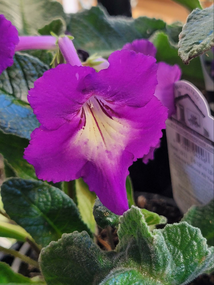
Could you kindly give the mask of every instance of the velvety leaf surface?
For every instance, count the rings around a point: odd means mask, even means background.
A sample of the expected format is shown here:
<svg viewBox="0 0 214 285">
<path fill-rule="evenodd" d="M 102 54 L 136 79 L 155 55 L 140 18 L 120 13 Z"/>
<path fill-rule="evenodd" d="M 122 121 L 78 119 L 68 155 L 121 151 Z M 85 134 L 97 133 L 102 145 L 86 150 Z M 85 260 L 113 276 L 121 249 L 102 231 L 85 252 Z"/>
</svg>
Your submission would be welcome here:
<svg viewBox="0 0 214 285">
<path fill-rule="evenodd" d="M 2 188 L 2 199 L 6 212 L 15 222 L 23 227 L 34 239 L 37 243 L 43 246 L 48 245 L 51 241 L 59 239 L 63 233 L 69 233 L 76 230 L 80 231 L 85 230 L 89 231 L 86 225 L 82 221 L 75 203 L 65 194 L 60 190 L 43 182 L 37 181 L 24 180 L 16 178 L 12 178 L 3 183 Z"/>
<path fill-rule="evenodd" d="M 166 25 L 162 20 L 151 19 L 146 17 L 140 17 L 136 19 L 132 19 L 123 17 L 118 17 L 108 16 L 106 12 L 99 7 L 93 7 L 89 10 L 86 10 L 75 14 L 71 14 L 70 17 L 67 28 L 70 33 L 74 36 L 74 43 L 75 47 L 85 50 L 92 54 L 97 53 L 103 56 L 108 56 L 112 52 L 117 49 L 122 48 L 125 43 L 130 42 L 138 38 L 148 38 L 156 31 L 165 29 Z"/>
<path fill-rule="evenodd" d="M 145 209 L 141 209 L 141 211 L 144 216 L 146 222 L 148 226 L 156 225 L 160 224 L 164 224 L 168 221 L 167 220 L 164 216 L 161 216 L 153 212 L 149 211 Z"/>
<path fill-rule="evenodd" d="M 29 105 L 13 97 L 13 96 L 0 93 L 0 129 L 5 133 L 9 134 L 13 134 L 26 139 L 30 139 L 30 135 L 33 130 L 39 126 L 39 123 Z"/>
<path fill-rule="evenodd" d="M 115 269 L 117 270 L 112 270 L 108 276 L 99 284 L 102 285 L 116 285 L 114 284 L 121 285 L 144 285 L 142 284 L 151 285 L 162 285 L 162 283 L 151 281 L 153 280 L 146 280 L 146 279 L 145 275 L 143 278 L 142 276 L 139 272 L 133 269 Z"/>
<path fill-rule="evenodd" d="M 41 283 L 34 282 L 30 279 L 20 274 L 14 272 L 10 267 L 10 266 L 3 262 L 0 262 L 0 284 L 4 284 L 4 285 L 8 284 L 12 285 L 23 284 L 35 284 L 33 285 L 45 284 L 40 282 Z"/>
<path fill-rule="evenodd" d="M 206 240 L 202 235 L 199 229 L 193 227 L 185 222 L 178 224 L 168 225 L 162 230 L 159 229 L 151 231 L 145 221 L 143 214 L 139 208 L 133 206 L 121 217 L 118 231 L 119 243 L 115 251 L 105 252 L 96 246 L 85 232 L 79 233 L 75 232 L 71 234 L 63 235 L 61 239 L 57 242 L 52 242 L 50 245 L 43 249 L 40 258 L 41 266 L 43 274 L 48 285 L 57 284 L 62 285 L 73 284 L 77 285 L 86 284 L 90 285 L 99 284 L 105 285 L 116 284 L 145 284 L 152 285 L 156 284 L 163 285 L 182 285 L 186 284 L 207 270 L 212 268 L 214 260 L 214 247 L 207 248 Z"/>
<path fill-rule="evenodd" d="M 173 1 L 178 3 L 185 7 L 189 10 L 191 11 L 196 8 L 198 8 L 202 9 L 202 7 L 199 0 L 173 0 Z"/>
<path fill-rule="evenodd" d="M 186 24 L 184 26 L 182 31 L 180 35 L 179 46 L 179 55 L 184 63 L 189 63 L 190 60 L 202 54 L 214 46 L 214 29 L 213 22 L 214 8 L 214 4 L 208 8 L 202 10 L 196 9 L 188 16 Z"/>
<path fill-rule="evenodd" d="M 90 191 L 87 184 L 80 178 L 75 181 L 75 188 L 77 203 L 78 208 L 80 212 L 80 214 L 83 220 L 87 225 L 94 234 L 96 228 L 96 224 L 93 213 L 93 209 L 96 197 L 96 195 L 95 193 Z"/>
<path fill-rule="evenodd" d="M 205 271 L 214 261 L 214 247 L 208 248 L 206 240 L 202 235 L 199 229 L 193 227 L 185 222 L 178 224 L 168 225 L 162 230 L 155 230 L 151 233 L 139 208 L 132 207 L 132 209 L 126 212 L 120 219 L 120 225 L 118 231 L 118 236 L 120 241 L 116 249 L 118 253 L 125 252 L 124 257 L 120 255 L 120 259 L 117 266 L 130 267 L 135 267 L 143 274 L 147 273 L 154 280 L 161 282 L 166 285 L 186 284 Z"/>
<path fill-rule="evenodd" d="M 112 252 L 108 253 L 103 251 L 94 243 L 86 232 L 79 233 L 75 232 L 71 234 L 64 234 L 58 242 L 51 242 L 50 245 L 42 249 L 40 257 L 40 264 L 43 275 L 48 285 L 66 285 L 99 284 L 102 279 L 109 273 L 113 266 L 111 258 L 115 253 Z"/>
<path fill-rule="evenodd" d="M 208 205 L 202 206 L 192 206 L 184 216 L 182 220 L 187 222 L 193 226 L 198 228 L 201 230 L 202 234 L 207 240 L 208 245 L 213 246 L 214 244 L 214 199 L 207 204 Z"/>
<path fill-rule="evenodd" d="M 191 61 L 189 65 L 185 65 L 179 57 L 177 48 L 172 45 L 171 44 L 167 35 L 168 34 L 166 34 L 162 32 L 158 32 L 152 37 L 152 41 L 156 47 L 157 49 L 157 53 L 156 55 L 157 61 L 163 61 L 171 65 L 178 64 L 182 70 L 182 78 L 188 80 L 200 88 L 204 88 L 204 82 L 202 70 L 201 65 L 199 58 L 195 58 L 195 59 Z"/>
<path fill-rule="evenodd" d="M 10 134 L 6 134 L 1 131 L 0 132 L 0 152 L 4 157 L 12 170 L 14 170 L 15 174 L 20 177 L 24 179 L 37 179 L 34 169 L 34 167 L 27 162 L 23 157 L 24 148 L 26 148 L 29 143 L 28 139 L 21 138 L 15 135 Z"/>
<path fill-rule="evenodd" d="M 54 20 L 60 19 L 64 22 L 65 15 L 62 6 L 57 1 L 45 0 L 0 0 L 0 10 L 3 15 L 15 25 L 19 32 L 19 34 L 31 35 L 36 34 L 38 30 L 48 24 Z"/>
<path fill-rule="evenodd" d="M 44 72 L 48 69 L 48 66 L 37 58 L 31 56 L 27 54 L 16 53 L 14 57 L 14 65 L 6 69 L 0 76 L 0 90 L 4 93 L 10 94 L 28 103 L 27 98 L 28 90 L 33 87 L 35 80 L 42 76 Z"/>
</svg>

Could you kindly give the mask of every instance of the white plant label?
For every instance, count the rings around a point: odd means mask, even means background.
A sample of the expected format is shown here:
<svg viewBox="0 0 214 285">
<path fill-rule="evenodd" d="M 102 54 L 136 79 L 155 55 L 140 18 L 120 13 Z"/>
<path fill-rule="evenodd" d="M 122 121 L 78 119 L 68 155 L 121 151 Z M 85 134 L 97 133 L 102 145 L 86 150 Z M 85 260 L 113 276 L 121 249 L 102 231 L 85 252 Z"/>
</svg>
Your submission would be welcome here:
<svg viewBox="0 0 214 285">
<path fill-rule="evenodd" d="M 173 192 L 174 199 L 182 212 L 186 212 L 192 205 L 202 205 L 207 203 L 214 198 L 214 118 L 210 115 L 210 111 L 207 103 L 202 93 L 193 85 L 186 81 L 179 81 L 175 83 L 175 96 L 176 114 L 167 120 L 166 125 L 167 125 L 166 130 L 168 146 L 170 168 Z"/>
</svg>

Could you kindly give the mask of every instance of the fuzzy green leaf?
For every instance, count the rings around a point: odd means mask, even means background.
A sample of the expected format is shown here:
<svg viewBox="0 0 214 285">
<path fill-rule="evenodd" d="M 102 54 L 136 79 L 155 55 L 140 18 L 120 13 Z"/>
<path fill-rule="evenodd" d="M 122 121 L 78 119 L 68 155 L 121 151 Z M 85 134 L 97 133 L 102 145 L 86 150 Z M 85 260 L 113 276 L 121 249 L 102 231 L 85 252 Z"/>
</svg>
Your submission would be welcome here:
<svg viewBox="0 0 214 285">
<path fill-rule="evenodd" d="M 119 253 L 123 252 L 125 253 L 123 257 L 120 255 L 119 265 L 126 267 L 128 266 L 132 266 L 136 268 L 143 274 L 149 275 L 151 279 L 162 283 L 166 285 L 186 284 L 208 269 L 214 261 L 214 247 L 208 248 L 206 240 L 202 235 L 199 229 L 193 227 L 185 222 L 180 223 L 180 224 L 168 225 L 162 230 L 158 230 L 150 231 L 140 210 L 140 209 L 133 207 L 120 218 L 120 226 L 118 230 L 118 235 L 120 242 L 116 250 Z"/>
<path fill-rule="evenodd" d="M 180 56 L 184 63 L 188 64 L 190 60 L 202 54 L 214 46 L 214 27 L 213 22 L 214 8 L 214 4 L 208 8 L 202 10 L 196 9 L 188 16 L 186 24 L 184 26 L 182 31 L 180 35 L 179 45 L 179 49 L 178 51 Z"/>
<path fill-rule="evenodd" d="M 0 93 L 0 128 L 4 133 L 16 135 L 23 138 L 28 139 L 30 139 L 30 135 L 33 130 L 39 126 L 39 123 L 29 105 L 13 97 L 13 96 Z"/>
<path fill-rule="evenodd" d="M 136 19 L 132 19 L 123 17 L 113 17 L 108 15 L 99 7 L 93 7 L 89 10 L 87 10 L 74 14 L 70 15 L 70 20 L 69 20 L 67 29 L 74 37 L 74 45 L 78 48 L 85 50 L 92 54 L 97 53 L 103 56 L 108 56 L 112 52 L 120 48 L 128 42 L 131 42 L 136 39 L 145 38 L 149 38 L 155 31 L 160 30 L 164 30 L 166 26 L 165 22 L 161 20 L 152 19 L 145 17 L 140 17 Z"/>
<path fill-rule="evenodd" d="M 14 64 L 10 67 L 5 70 L 0 76 L 0 89 L 3 93 L 10 94 L 15 97 L 23 101 L 28 102 L 27 100 L 28 90 L 34 86 L 34 81 L 43 75 L 43 74 L 48 68 L 48 66 L 42 62 L 37 58 L 31 56 L 27 54 L 16 53 L 14 57 Z"/>
<path fill-rule="evenodd" d="M 69 235 L 64 235 L 58 242 L 54 242 L 42 250 L 40 261 L 43 274 L 48 285 L 58 284 L 61 285 L 73 284 L 77 285 L 86 284 L 90 285 L 97 284 L 107 285 L 115 284 L 116 279 L 118 284 L 123 284 L 127 285 L 131 284 L 166 285 L 182 285 L 186 284 L 204 272 L 212 268 L 214 260 L 214 247 L 208 247 L 205 239 L 202 235 L 199 229 L 193 227 L 185 222 L 178 224 L 168 225 L 162 230 L 150 230 L 140 209 L 134 206 L 121 217 L 118 231 L 119 243 L 115 251 L 107 252 L 102 250 L 95 245 L 86 233 L 73 233 Z"/>
<path fill-rule="evenodd" d="M 0 132 L 0 153 L 3 155 L 6 162 L 15 173 L 18 176 L 24 179 L 37 179 L 35 172 L 34 167 L 27 162 L 23 157 L 23 153 L 25 148 L 28 146 L 29 142 L 27 139 L 21 138 L 15 135 L 8 134 L 4 134 L 1 130 Z"/>
<path fill-rule="evenodd" d="M 37 243 L 43 246 L 48 245 L 51 241 L 59 239 L 63 233 L 70 233 L 76 230 L 80 231 L 85 230 L 90 231 L 80 218 L 79 212 L 74 202 L 65 194 L 60 190 L 43 182 L 37 181 L 24 180 L 16 178 L 12 178 L 3 183 L 2 188 L 2 199 L 6 213 L 18 224 L 24 228 L 34 239 Z"/>
<path fill-rule="evenodd" d="M 202 234 L 207 240 L 208 245 L 213 246 L 214 244 L 214 199 L 207 204 L 208 205 L 202 206 L 192 206 L 184 216 L 182 220 L 187 222 L 193 226 L 198 228 L 201 230 Z"/>
<path fill-rule="evenodd" d="M 62 6 L 57 1 L 45 0 L 0 0 L 0 10 L 3 15 L 15 25 L 18 30 L 20 35 L 22 34 L 29 35 L 36 34 L 38 30 L 48 24 L 54 20 L 61 19 L 65 24 L 65 15 Z"/>
<path fill-rule="evenodd" d="M 144 284 L 149 285 L 161 285 L 161 283 L 155 281 L 155 282 L 151 280 L 146 280 L 146 279 L 145 275 L 144 277 L 137 271 L 133 269 L 129 269 L 124 268 L 120 269 L 112 270 L 108 276 L 99 284 L 102 285 L 116 285 L 114 284 L 121 285 L 142 285 Z"/>
<path fill-rule="evenodd" d="M 151 39 L 157 49 L 157 53 L 156 55 L 157 61 L 163 61 L 171 65 L 178 64 L 182 70 L 182 78 L 186 80 L 188 80 L 200 88 L 204 88 L 204 80 L 201 65 L 199 58 L 195 58 L 189 65 L 185 65 L 179 57 L 177 48 L 171 44 L 167 35 L 163 32 L 157 32 Z"/>
<path fill-rule="evenodd" d="M 58 242 L 51 242 L 50 245 L 42 249 L 40 257 L 40 264 L 43 275 L 48 285 L 80 285 L 85 284 L 90 285 L 95 284 L 99 284 L 102 279 L 107 275 L 113 267 L 113 264 L 110 257 L 116 255 L 113 252 L 107 253 L 103 251 L 94 243 L 86 232 L 79 233 L 75 232 L 71 234 L 64 234 Z"/>
</svg>

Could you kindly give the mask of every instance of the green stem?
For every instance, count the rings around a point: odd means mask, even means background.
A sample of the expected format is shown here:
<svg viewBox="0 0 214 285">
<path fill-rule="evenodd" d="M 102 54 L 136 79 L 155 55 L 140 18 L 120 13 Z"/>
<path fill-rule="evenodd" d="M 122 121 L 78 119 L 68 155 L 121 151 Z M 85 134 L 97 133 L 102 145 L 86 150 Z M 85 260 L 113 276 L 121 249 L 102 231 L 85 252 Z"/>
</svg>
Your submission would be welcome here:
<svg viewBox="0 0 214 285">
<path fill-rule="evenodd" d="M 26 240 L 38 255 L 40 254 L 41 250 L 41 248 L 36 244 L 34 240 L 30 239 L 27 237 Z"/>
<path fill-rule="evenodd" d="M 0 251 L 5 252 L 3 253 L 9 254 L 13 256 L 21 259 L 22 261 L 31 265 L 34 266 L 34 267 L 39 269 L 39 265 L 38 262 L 20 253 L 19 252 L 12 249 L 8 249 L 1 246 L 0 247 Z"/>
</svg>

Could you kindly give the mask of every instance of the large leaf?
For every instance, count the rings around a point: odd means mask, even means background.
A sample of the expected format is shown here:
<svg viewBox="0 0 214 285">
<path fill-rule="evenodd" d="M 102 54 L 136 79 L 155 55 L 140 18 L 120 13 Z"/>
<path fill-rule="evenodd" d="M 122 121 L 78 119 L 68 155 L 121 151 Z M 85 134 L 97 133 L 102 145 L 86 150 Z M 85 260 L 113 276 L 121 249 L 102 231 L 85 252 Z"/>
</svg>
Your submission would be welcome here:
<svg viewBox="0 0 214 285">
<path fill-rule="evenodd" d="M 36 34 L 38 30 L 54 20 L 60 19 L 64 22 L 65 15 L 62 6 L 58 2 L 50 0 L 0 0 L 0 10 L 3 15 L 15 25 L 18 30 L 20 35 L 23 34 L 29 35 Z"/>
<path fill-rule="evenodd" d="M 0 76 L 0 90 L 4 93 L 10 94 L 22 100 L 27 102 L 27 98 L 28 90 L 34 86 L 34 81 L 43 75 L 43 74 L 48 68 L 48 66 L 39 60 L 39 59 L 26 54 L 17 53 L 14 57 L 14 65 L 6 69 Z"/>
<path fill-rule="evenodd" d="M 214 27 L 213 22 L 214 8 L 214 4 L 208 8 L 204 9 L 205 10 L 196 9 L 187 17 L 187 22 L 184 26 L 182 31 L 180 35 L 179 46 L 179 54 L 182 59 L 184 63 L 189 63 L 190 60 L 202 54 L 214 46 Z"/>
<path fill-rule="evenodd" d="M 187 9 L 191 11 L 196 8 L 198 8 L 202 9 L 202 7 L 199 0 L 172 0 L 182 5 L 187 8 Z"/>
<path fill-rule="evenodd" d="M 199 228 L 201 231 L 203 235 L 207 240 L 208 245 L 214 245 L 214 199 L 207 204 L 208 205 L 202 206 L 192 206 L 184 216 L 182 220 L 187 222 L 193 226 Z"/>
<path fill-rule="evenodd" d="M 37 179 L 34 169 L 34 167 L 27 162 L 23 157 L 23 153 L 25 148 L 28 146 L 29 142 L 27 139 L 21 138 L 15 135 L 8 134 L 4 134 L 1 130 L 0 132 L 0 152 L 5 157 L 6 161 L 15 173 L 18 176 L 25 179 Z"/>
<path fill-rule="evenodd" d="M 0 284 L 7 285 L 5 284 L 12 285 L 16 285 L 20 284 L 20 285 L 24 284 L 39 285 L 46 284 L 42 281 L 38 281 L 38 279 L 34 281 L 32 279 L 25 277 L 22 275 L 14 272 L 10 267 L 10 266 L 5 263 L 1 262 L 0 263 Z"/>
<path fill-rule="evenodd" d="M 45 246 L 54 240 L 58 240 L 63 233 L 70 233 L 76 230 L 80 231 L 85 230 L 90 232 L 88 228 L 81 219 L 77 208 L 74 202 L 65 194 L 60 190 L 43 182 L 18 179 L 17 178 L 13 178 L 3 183 L 2 188 L 2 199 L 6 212 L 16 223 L 20 225 L 28 232 L 29 232 L 36 242 L 40 245 Z"/>
<path fill-rule="evenodd" d="M 86 284 L 90 285 L 97 284 L 107 285 L 114 284 L 114 280 L 117 280 L 117 284 L 126 285 L 132 284 L 165 285 L 183 285 L 189 282 L 205 271 L 210 269 L 213 265 L 214 259 L 214 247 L 208 248 L 206 241 L 199 229 L 193 227 L 185 222 L 179 224 L 169 225 L 162 230 L 157 230 L 151 231 L 146 223 L 143 215 L 140 209 L 134 206 L 124 214 L 120 219 L 120 225 L 118 231 L 119 243 L 115 251 L 108 252 L 102 251 L 95 245 L 86 233 L 74 233 L 69 235 L 65 235 L 57 242 L 53 242 L 47 247 L 43 249 L 40 258 L 42 271 L 48 285 L 56 284 L 61 285 L 73 284 L 77 285 Z"/>
<path fill-rule="evenodd" d="M 158 282 L 147 279 L 147 281 L 145 275 L 143 278 L 142 276 L 139 272 L 133 269 L 128 269 L 124 268 L 122 269 L 118 269 L 112 270 L 108 276 L 99 284 L 102 285 L 115 285 L 113 284 L 122 285 L 144 285 L 142 284 L 151 285 L 162 285 Z"/>
<path fill-rule="evenodd" d="M 137 19 L 133 19 L 122 17 L 117 17 L 109 16 L 99 7 L 93 7 L 89 10 L 86 10 L 82 12 L 75 14 L 70 14 L 70 19 L 68 23 L 68 30 L 74 37 L 74 43 L 76 47 L 87 51 L 91 53 L 98 53 L 103 56 L 107 56 L 116 49 L 120 49 L 125 43 L 130 42 L 138 38 L 148 38 L 156 31 L 165 29 L 166 25 L 162 20 L 151 19 L 146 17 L 141 17 Z"/>
<path fill-rule="evenodd" d="M 5 133 L 9 134 L 13 134 L 26 139 L 30 139 L 30 135 L 33 130 L 39 126 L 39 123 L 29 105 L 17 99 L 10 95 L 2 94 L 0 92 L 0 129 Z"/>
<path fill-rule="evenodd" d="M 158 61 L 163 61 L 171 65 L 178 64 L 182 70 L 182 78 L 188 80 L 200 88 L 204 88 L 204 82 L 202 70 L 201 65 L 199 58 L 194 59 L 189 65 L 185 65 L 179 57 L 177 48 L 170 44 L 169 38 L 168 37 L 165 33 L 161 32 L 157 32 L 151 39 L 157 49 L 157 52 L 156 57 Z"/>
<path fill-rule="evenodd" d="M 214 261 L 214 247 L 210 248 L 206 245 L 206 241 L 203 237 L 199 229 L 195 228 L 184 222 L 179 224 L 168 225 L 162 230 L 155 230 L 151 232 L 146 224 L 143 216 L 140 210 L 133 206 L 132 209 L 126 212 L 120 220 L 120 226 L 118 231 L 118 235 L 120 242 L 117 248 L 118 253 L 123 252 L 125 253 L 123 259 L 120 255 L 120 260 L 118 264 L 126 267 L 131 265 L 137 267 L 139 271 L 143 274 L 147 273 L 152 280 L 158 281 L 166 285 L 177 284 L 186 284 L 195 278 L 209 267 Z"/>
<path fill-rule="evenodd" d="M 40 264 L 43 274 L 48 285 L 80 285 L 85 284 L 89 285 L 94 284 L 98 284 L 110 271 L 114 267 L 110 257 L 115 254 L 113 253 L 108 254 L 100 249 L 90 238 L 86 232 L 79 233 L 75 232 L 71 234 L 64 234 L 58 242 L 52 242 L 46 248 L 42 249 L 40 257 Z"/>
</svg>

